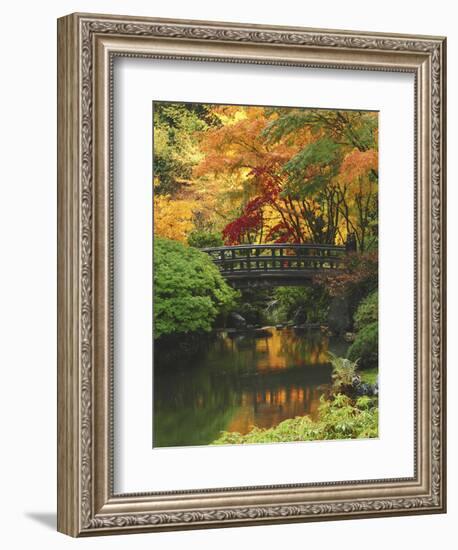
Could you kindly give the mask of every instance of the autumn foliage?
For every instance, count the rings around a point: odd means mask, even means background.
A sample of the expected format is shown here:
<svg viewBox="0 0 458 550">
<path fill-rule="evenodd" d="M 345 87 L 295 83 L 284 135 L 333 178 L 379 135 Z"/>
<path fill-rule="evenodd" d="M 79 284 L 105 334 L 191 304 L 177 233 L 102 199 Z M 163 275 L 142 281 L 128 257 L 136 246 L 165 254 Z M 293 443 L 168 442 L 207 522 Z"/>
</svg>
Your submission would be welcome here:
<svg viewBox="0 0 458 550">
<path fill-rule="evenodd" d="M 184 242 L 192 231 L 219 233 L 227 246 L 242 243 L 303 243 L 344 244 L 351 233 L 361 253 L 376 246 L 378 226 L 378 116 L 375 112 L 199 104 L 154 103 L 154 158 L 155 234 Z"/>
</svg>

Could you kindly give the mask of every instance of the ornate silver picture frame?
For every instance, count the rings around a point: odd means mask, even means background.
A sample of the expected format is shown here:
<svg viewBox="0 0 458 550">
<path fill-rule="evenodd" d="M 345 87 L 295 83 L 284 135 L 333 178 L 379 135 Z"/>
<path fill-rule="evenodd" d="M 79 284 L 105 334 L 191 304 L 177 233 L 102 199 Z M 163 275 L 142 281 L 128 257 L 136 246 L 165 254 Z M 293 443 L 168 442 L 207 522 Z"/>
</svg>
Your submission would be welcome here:
<svg viewBox="0 0 458 550">
<path fill-rule="evenodd" d="M 395 35 L 344 31 L 87 14 L 74 14 L 58 19 L 58 501 L 58 530 L 72 536 L 80 536 L 328 520 L 445 512 L 446 500 L 445 439 L 445 66 L 446 42 L 444 37 Z M 150 492 L 120 494 L 114 493 L 113 404 L 114 347 L 113 338 L 113 233 L 116 223 L 112 206 L 113 182 L 113 60 L 119 56 L 171 60 L 253 64 L 411 73 L 415 80 L 415 249 L 415 307 L 414 476 L 407 478 L 337 481 L 330 475 L 329 482 L 278 485 Z"/>
</svg>

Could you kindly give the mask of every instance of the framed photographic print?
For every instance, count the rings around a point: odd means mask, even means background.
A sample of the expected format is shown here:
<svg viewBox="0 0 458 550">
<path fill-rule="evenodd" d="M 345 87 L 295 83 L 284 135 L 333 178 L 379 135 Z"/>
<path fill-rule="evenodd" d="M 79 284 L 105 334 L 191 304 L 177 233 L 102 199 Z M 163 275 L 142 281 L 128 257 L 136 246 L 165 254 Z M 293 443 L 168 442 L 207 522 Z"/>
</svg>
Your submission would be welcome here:
<svg viewBox="0 0 458 550">
<path fill-rule="evenodd" d="M 74 536 L 445 512 L 445 38 L 74 13 L 58 20 L 58 232 L 59 236 L 58 433 L 58 530 Z"/>
</svg>

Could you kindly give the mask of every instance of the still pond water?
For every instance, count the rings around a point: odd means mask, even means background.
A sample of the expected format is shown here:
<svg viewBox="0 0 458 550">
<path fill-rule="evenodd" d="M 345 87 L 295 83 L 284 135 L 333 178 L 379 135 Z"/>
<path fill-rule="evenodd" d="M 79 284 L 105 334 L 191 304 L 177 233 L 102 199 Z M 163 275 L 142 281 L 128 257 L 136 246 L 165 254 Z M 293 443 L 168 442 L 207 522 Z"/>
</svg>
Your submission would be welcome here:
<svg viewBox="0 0 458 550">
<path fill-rule="evenodd" d="M 218 332 L 214 339 L 204 343 L 196 350 L 173 351 L 155 348 L 154 359 L 154 423 L 153 447 L 164 447 L 209 444 L 217 438 L 222 430 L 246 434 L 253 425 L 263 428 L 271 427 L 286 419 L 308 414 L 313 417 L 316 413 L 320 396 L 329 392 L 331 384 L 331 369 L 328 359 L 328 350 L 343 356 L 347 346 L 343 341 L 334 339 L 319 331 L 289 328 L 279 329 L 269 327 L 263 331 L 240 333 Z"/>
</svg>

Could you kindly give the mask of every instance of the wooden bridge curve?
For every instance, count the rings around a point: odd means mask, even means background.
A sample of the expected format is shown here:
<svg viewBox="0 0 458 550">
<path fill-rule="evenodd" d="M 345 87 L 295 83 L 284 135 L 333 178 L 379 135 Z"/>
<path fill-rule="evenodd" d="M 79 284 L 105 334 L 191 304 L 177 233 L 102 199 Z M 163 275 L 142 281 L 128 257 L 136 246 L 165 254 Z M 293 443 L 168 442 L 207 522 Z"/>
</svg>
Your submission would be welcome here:
<svg viewBox="0 0 458 550">
<path fill-rule="evenodd" d="M 201 249 L 209 255 L 225 279 L 233 286 L 239 288 L 250 286 L 292 286 L 303 285 L 319 274 L 334 272 L 338 273 L 343 268 L 343 258 L 347 250 L 347 246 L 341 246 L 321 244 L 285 244 L 251 245 L 241 245 L 207 248 Z"/>
</svg>

